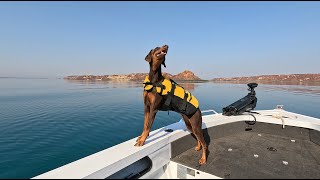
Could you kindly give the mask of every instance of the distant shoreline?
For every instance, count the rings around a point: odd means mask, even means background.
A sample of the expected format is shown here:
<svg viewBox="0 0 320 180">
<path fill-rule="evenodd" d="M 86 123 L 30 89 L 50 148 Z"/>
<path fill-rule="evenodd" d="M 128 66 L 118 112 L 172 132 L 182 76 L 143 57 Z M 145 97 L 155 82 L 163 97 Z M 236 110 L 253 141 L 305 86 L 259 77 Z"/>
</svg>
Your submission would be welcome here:
<svg viewBox="0 0 320 180">
<path fill-rule="evenodd" d="M 214 78 L 210 80 L 204 80 L 195 75 L 193 72 L 187 70 L 183 72 L 176 75 L 172 75 L 167 73 L 163 73 L 163 75 L 176 81 L 183 82 L 205 82 L 228 83 L 239 83 L 243 84 L 246 83 L 255 82 L 263 84 L 293 84 L 316 83 L 320 82 L 320 74 L 298 74 L 276 75 L 265 75 L 253 76 L 243 77 L 221 78 Z M 96 76 L 92 75 L 70 76 L 64 77 L 64 79 L 69 80 L 74 80 L 97 81 L 143 81 L 147 74 L 148 73 L 131 73 L 133 74 L 121 75 L 108 75 Z"/>
<path fill-rule="evenodd" d="M 247 84 L 253 82 L 257 83 L 257 84 L 274 85 L 299 85 L 316 86 L 320 86 L 320 82 L 318 81 L 210 81 L 208 82 L 219 84 Z"/>
<path fill-rule="evenodd" d="M 314 84 L 320 84 L 320 74 L 288 74 L 286 75 L 265 75 L 255 76 L 243 77 L 223 78 L 215 78 L 209 81 L 219 83 L 237 83 L 241 84 L 253 82 L 264 84 Z"/>
</svg>

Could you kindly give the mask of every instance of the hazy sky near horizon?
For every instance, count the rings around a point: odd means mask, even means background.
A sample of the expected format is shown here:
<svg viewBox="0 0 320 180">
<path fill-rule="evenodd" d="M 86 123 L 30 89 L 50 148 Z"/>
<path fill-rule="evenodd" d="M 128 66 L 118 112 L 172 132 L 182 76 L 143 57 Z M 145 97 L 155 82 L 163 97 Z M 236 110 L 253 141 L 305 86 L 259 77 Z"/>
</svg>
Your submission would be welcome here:
<svg viewBox="0 0 320 180">
<path fill-rule="evenodd" d="M 169 50 L 166 60 L 167 67 L 162 71 L 175 74 L 187 69 L 204 79 L 209 79 L 217 77 L 227 77 L 272 74 L 320 73 L 320 2 L 194 2 L 172 2 L 165 1 L 161 2 L 0 2 L 0 76 L 55 77 L 89 74 L 99 75 L 112 74 L 124 74 L 149 71 L 149 67 L 144 58 L 153 47 L 169 44 Z"/>
</svg>

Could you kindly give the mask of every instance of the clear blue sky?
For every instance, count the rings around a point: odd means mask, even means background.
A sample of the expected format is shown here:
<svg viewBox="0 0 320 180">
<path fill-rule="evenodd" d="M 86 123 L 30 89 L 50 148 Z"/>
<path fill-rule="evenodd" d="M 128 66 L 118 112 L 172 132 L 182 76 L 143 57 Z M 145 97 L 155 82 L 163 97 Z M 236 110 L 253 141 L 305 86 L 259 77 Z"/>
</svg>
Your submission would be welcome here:
<svg viewBox="0 0 320 180">
<path fill-rule="evenodd" d="M 125 74 L 135 72 L 148 72 L 148 65 L 143 59 L 151 48 L 165 44 L 169 44 L 169 50 L 166 61 L 167 67 L 164 71 L 173 74 L 189 69 L 202 78 L 209 79 L 217 77 L 247 76 L 269 74 L 316 73 L 320 73 L 320 2 L 0 2 L 0 76 L 55 77 L 60 77 L 68 75 L 93 74 L 97 75 L 112 74 Z"/>
</svg>

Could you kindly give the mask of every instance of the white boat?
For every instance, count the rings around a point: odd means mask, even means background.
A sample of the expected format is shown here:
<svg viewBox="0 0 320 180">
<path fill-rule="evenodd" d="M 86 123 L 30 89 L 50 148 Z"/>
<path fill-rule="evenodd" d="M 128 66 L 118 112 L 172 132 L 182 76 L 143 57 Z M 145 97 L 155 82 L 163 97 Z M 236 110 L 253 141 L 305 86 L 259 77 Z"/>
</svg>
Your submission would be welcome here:
<svg viewBox="0 0 320 180">
<path fill-rule="evenodd" d="M 214 112 L 203 116 L 203 126 L 209 152 L 206 164 L 201 166 L 197 164 L 201 156 L 201 151 L 194 151 L 196 141 L 185 127 L 183 120 L 165 127 L 152 131 L 143 147 L 134 147 L 137 137 L 127 141 L 68 164 L 35 177 L 33 179 L 76 179 L 91 178 L 104 179 L 109 178 L 122 179 L 126 178 L 153 179 L 189 179 L 208 178 L 212 179 L 229 178 L 286 178 L 293 179 L 320 178 L 320 119 L 286 111 L 279 106 L 272 110 L 256 110 L 254 115 L 256 119 L 256 124 L 250 126 L 244 121 L 253 120 L 251 115 L 225 116 L 213 110 L 209 110 L 203 113 Z"/>
</svg>

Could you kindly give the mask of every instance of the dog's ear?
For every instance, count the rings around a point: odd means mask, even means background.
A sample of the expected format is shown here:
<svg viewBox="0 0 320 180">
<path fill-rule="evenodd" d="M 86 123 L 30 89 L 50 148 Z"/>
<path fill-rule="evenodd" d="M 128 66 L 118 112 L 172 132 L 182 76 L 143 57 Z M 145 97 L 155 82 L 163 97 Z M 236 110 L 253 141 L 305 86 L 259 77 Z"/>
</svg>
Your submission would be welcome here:
<svg viewBox="0 0 320 180">
<path fill-rule="evenodd" d="M 146 61 L 150 63 L 152 59 L 152 57 L 153 49 L 151 49 L 147 56 L 145 58 Z"/>
</svg>

